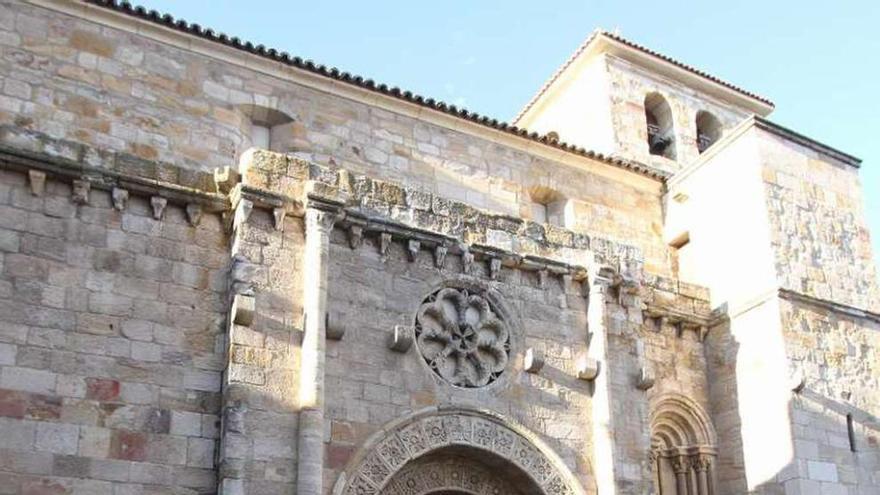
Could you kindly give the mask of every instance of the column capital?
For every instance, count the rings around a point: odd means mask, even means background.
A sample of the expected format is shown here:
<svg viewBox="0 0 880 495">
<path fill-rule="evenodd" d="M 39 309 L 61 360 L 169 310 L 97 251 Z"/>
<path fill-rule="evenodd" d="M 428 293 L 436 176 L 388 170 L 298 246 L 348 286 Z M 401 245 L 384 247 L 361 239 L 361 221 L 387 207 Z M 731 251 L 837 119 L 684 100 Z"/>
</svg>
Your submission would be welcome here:
<svg viewBox="0 0 880 495">
<path fill-rule="evenodd" d="M 679 455 L 674 458 L 673 465 L 673 469 L 676 474 L 682 474 L 687 473 L 691 465 L 691 460 L 689 456 L 683 455 Z"/>
<path fill-rule="evenodd" d="M 306 231 L 318 231 L 328 233 L 331 231 L 335 223 L 343 217 L 341 213 L 337 211 L 330 210 L 312 207 L 307 207 L 305 214 L 305 221 Z"/>
</svg>

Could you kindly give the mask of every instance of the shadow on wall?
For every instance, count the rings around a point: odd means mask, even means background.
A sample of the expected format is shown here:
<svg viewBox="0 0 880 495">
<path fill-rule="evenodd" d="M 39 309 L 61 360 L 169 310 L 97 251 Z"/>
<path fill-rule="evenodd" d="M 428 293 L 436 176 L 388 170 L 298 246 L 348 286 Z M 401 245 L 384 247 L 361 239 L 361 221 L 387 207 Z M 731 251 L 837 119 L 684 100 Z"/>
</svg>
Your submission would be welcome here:
<svg viewBox="0 0 880 495">
<path fill-rule="evenodd" d="M 740 358 L 740 343 L 731 335 L 728 321 L 712 329 L 706 339 L 711 412 L 718 436 L 717 494 L 777 494 L 782 493 L 795 495 L 820 493 L 876 493 L 880 480 L 877 475 L 880 464 L 880 451 L 877 440 L 880 436 L 880 418 L 861 409 L 825 396 L 807 386 L 791 391 L 787 404 L 789 445 L 773 445 L 768 437 L 767 451 L 757 451 L 754 447 L 744 456 L 743 421 L 739 410 L 741 397 L 736 372 Z M 757 479 L 748 479 L 747 462 L 753 473 L 774 463 L 779 467 Z M 782 460 L 778 454 L 786 449 L 789 453 Z"/>
</svg>

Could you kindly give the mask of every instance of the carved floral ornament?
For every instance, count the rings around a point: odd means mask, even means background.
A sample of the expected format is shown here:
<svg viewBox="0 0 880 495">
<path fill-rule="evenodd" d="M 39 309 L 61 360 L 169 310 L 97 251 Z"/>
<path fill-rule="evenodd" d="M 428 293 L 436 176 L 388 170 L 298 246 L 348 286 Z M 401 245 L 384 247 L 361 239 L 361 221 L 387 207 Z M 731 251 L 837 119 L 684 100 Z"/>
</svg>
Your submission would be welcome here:
<svg viewBox="0 0 880 495">
<path fill-rule="evenodd" d="M 431 408 L 394 422 L 378 431 L 352 459 L 337 481 L 332 491 L 333 495 L 424 495 L 437 493 L 460 492 L 476 495 L 513 495 L 521 493 L 555 495 L 582 495 L 583 491 L 578 482 L 558 457 L 529 431 L 492 413 L 461 410 L 438 410 Z"/>
<path fill-rule="evenodd" d="M 508 324 L 501 318 L 491 302 L 482 291 L 448 287 L 437 290 L 424 300 L 417 313 L 415 326 L 416 342 L 421 356 L 436 374 L 453 385 L 469 388 L 482 387 L 496 380 L 504 370 L 509 360 L 510 344 L 510 333 Z"/>
</svg>

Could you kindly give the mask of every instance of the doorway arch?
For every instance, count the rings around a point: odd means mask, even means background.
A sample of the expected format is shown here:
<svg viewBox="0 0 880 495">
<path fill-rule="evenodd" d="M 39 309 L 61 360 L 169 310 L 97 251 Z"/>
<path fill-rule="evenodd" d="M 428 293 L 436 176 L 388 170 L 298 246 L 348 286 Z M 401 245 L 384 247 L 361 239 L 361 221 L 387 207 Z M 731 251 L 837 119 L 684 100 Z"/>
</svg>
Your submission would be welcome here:
<svg viewBox="0 0 880 495">
<path fill-rule="evenodd" d="M 557 455 L 527 429 L 491 412 L 457 408 L 445 409 L 429 408 L 389 424 L 368 439 L 339 476 L 333 490 L 334 495 L 504 495 L 585 495 L 579 483 Z"/>
</svg>

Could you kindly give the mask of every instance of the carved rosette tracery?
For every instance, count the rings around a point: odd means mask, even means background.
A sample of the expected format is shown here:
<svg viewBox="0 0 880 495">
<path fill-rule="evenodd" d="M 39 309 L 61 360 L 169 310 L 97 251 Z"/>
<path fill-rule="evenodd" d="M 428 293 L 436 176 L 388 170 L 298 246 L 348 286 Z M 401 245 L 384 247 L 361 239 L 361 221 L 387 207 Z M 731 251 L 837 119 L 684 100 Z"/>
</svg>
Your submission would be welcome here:
<svg viewBox="0 0 880 495">
<path fill-rule="evenodd" d="M 510 477 L 488 467 L 485 461 L 490 458 L 517 468 L 542 493 L 558 495 L 580 495 L 583 491 L 573 486 L 573 477 L 559 463 L 552 460 L 532 440 L 500 423 L 495 418 L 478 415 L 448 412 L 424 416 L 395 428 L 389 429 L 341 479 L 345 483 L 333 491 L 342 495 L 422 495 L 443 491 L 460 491 L 476 495 L 512 494 L 520 493 L 519 487 L 509 487 Z"/>
<path fill-rule="evenodd" d="M 510 344 L 510 333 L 508 325 L 499 315 L 489 299 L 483 293 L 466 289 L 447 287 L 434 292 L 424 300 L 417 313 L 415 325 L 416 341 L 420 354 L 431 369 L 439 376 L 453 385 L 469 388 L 482 387 L 496 380 L 504 370 L 509 360 Z"/>
</svg>

